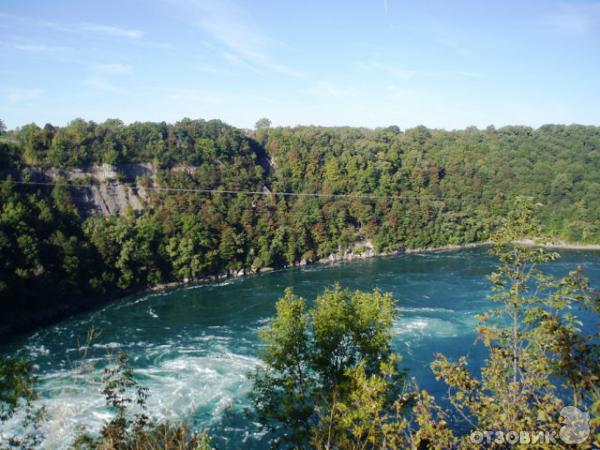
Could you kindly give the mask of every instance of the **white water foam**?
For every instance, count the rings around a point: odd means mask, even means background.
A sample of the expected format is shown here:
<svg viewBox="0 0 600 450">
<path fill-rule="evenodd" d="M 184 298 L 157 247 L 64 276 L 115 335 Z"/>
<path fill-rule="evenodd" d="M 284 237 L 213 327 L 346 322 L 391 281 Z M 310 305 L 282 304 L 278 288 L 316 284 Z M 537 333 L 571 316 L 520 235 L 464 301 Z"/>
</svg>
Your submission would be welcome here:
<svg viewBox="0 0 600 450">
<path fill-rule="evenodd" d="M 454 310 L 441 307 L 399 307 L 400 312 L 431 312 L 450 313 L 454 314 L 458 313 Z"/>
<path fill-rule="evenodd" d="M 395 335 L 402 339 L 421 339 L 425 337 L 444 338 L 455 337 L 468 331 L 462 324 L 458 324 L 450 321 L 430 317 L 418 316 L 416 317 L 404 317 L 395 322 L 393 329 Z"/>
<path fill-rule="evenodd" d="M 135 373 L 142 386 L 150 388 L 150 396 L 147 402 L 148 410 L 155 420 L 169 419 L 177 421 L 201 414 L 202 425 L 208 427 L 219 422 L 225 411 L 246 395 L 250 388 L 250 383 L 247 377 L 261 362 L 256 358 L 230 352 L 221 347 L 204 356 L 193 355 L 193 348 L 175 349 L 170 346 L 158 346 L 147 350 L 164 356 L 154 361 L 150 367 L 136 369 Z M 101 369 L 97 368 L 90 373 L 82 374 L 72 370 L 57 371 L 41 376 L 39 382 L 41 397 L 34 402 L 34 407 L 46 407 L 48 420 L 43 423 L 41 429 L 46 435 L 41 448 L 66 449 L 83 428 L 87 432 L 98 433 L 104 422 L 112 416 L 105 406 L 105 401 L 101 393 Z M 21 417 L 17 416 L 1 425 L 0 436 L 4 439 L 20 430 Z"/>
</svg>

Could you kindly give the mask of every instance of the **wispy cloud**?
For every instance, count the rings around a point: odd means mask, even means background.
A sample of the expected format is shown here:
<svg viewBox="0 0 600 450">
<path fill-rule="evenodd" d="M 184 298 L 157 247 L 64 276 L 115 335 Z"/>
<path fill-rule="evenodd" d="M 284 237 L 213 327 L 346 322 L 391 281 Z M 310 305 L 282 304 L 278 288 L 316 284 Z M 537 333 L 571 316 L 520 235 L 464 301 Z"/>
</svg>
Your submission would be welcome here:
<svg viewBox="0 0 600 450">
<path fill-rule="evenodd" d="M 557 30 L 566 32 L 583 33 L 600 24 L 600 3 L 596 2 L 577 2 L 573 3 L 561 3 L 556 10 L 542 15 L 538 22 L 542 25 Z"/>
<path fill-rule="evenodd" d="M 115 85 L 111 82 L 103 78 L 99 77 L 92 77 L 84 80 L 84 85 L 89 88 L 94 90 L 112 93 L 118 93 L 122 94 L 127 92 L 123 89 Z"/>
<path fill-rule="evenodd" d="M 180 88 L 167 91 L 164 95 L 165 98 L 170 101 L 182 101 L 194 103 L 217 105 L 221 105 L 225 103 L 230 103 L 235 101 L 235 96 L 228 93 L 221 93 L 208 90 L 189 88 Z"/>
<path fill-rule="evenodd" d="M 244 101 L 277 104 L 281 103 L 279 99 L 264 96 L 251 93 L 224 91 L 218 91 L 191 87 L 189 88 L 171 88 L 163 90 L 153 91 L 151 95 L 163 98 L 168 101 L 184 102 L 187 104 L 201 105 L 222 106 L 226 104 L 238 104 L 241 97 Z"/>
<path fill-rule="evenodd" d="M 102 64 L 95 64 L 91 67 L 94 71 L 110 75 L 128 75 L 133 73 L 133 69 L 130 65 L 119 63 L 106 63 Z"/>
<path fill-rule="evenodd" d="M 38 25 L 59 32 L 77 35 L 87 39 L 102 36 L 107 36 L 117 38 L 121 38 L 133 45 L 139 45 L 159 49 L 168 49 L 173 47 L 169 42 L 158 42 L 145 39 L 146 33 L 140 30 L 130 29 L 109 25 L 84 23 L 72 24 L 66 24 L 43 20 L 37 22 Z"/>
<path fill-rule="evenodd" d="M 433 70 L 422 70 L 417 72 L 418 75 L 421 74 L 424 76 L 434 78 L 438 77 L 441 78 L 452 77 L 475 78 L 481 78 L 481 73 L 477 72 L 463 70 L 451 69 L 437 69 Z"/>
<path fill-rule="evenodd" d="M 416 91 L 402 87 L 394 85 L 388 85 L 386 88 L 389 93 L 390 93 L 392 98 L 397 101 L 407 104 L 408 103 L 412 104 L 417 103 L 420 97 Z"/>
<path fill-rule="evenodd" d="M 43 91 L 40 89 L 35 88 L 31 89 L 14 87 L 8 87 L 1 90 L 3 97 L 10 103 L 16 104 L 17 103 L 22 103 L 34 100 L 38 98 L 42 95 Z"/>
<path fill-rule="evenodd" d="M 16 43 L 11 46 L 15 49 L 22 51 L 31 53 L 46 54 L 54 54 L 63 52 L 67 50 L 65 47 L 57 46 L 51 46 L 43 44 L 35 43 Z"/>
<path fill-rule="evenodd" d="M 199 71 L 204 72 L 213 75 L 220 75 L 226 73 L 222 69 L 218 68 L 213 65 L 204 63 L 200 63 L 193 66 Z"/>
<path fill-rule="evenodd" d="M 477 72 L 455 69 L 409 69 L 403 66 L 385 63 L 375 60 L 357 62 L 355 66 L 360 70 L 383 73 L 404 81 L 417 77 L 438 78 L 460 77 L 471 78 L 478 78 L 482 75 Z"/>
<path fill-rule="evenodd" d="M 128 29 L 110 25 L 92 24 L 82 24 L 80 28 L 84 31 L 99 33 L 115 37 L 122 37 L 134 39 L 140 39 L 145 34 L 141 31 L 133 29 Z"/>
<path fill-rule="evenodd" d="M 379 61 L 373 59 L 366 61 L 360 61 L 355 64 L 358 69 L 370 72 L 384 72 L 392 75 L 400 79 L 405 80 L 411 78 L 417 74 L 417 71 L 409 69 L 402 66 L 383 63 Z"/>
<path fill-rule="evenodd" d="M 238 54 L 227 51 L 220 55 L 227 61 L 239 67 L 252 72 L 256 73 L 260 72 L 259 68 L 255 65 L 249 62 Z"/>
<path fill-rule="evenodd" d="M 187 4 L 195 16 L 194 22 L 210 39 L 224 46 L 227 50 L 224 54 L 235 56 L 229 60 L 237 59 L 258 67 L 293 77 L 303 77 L 302 72 L 294 68 L 273 59 L 268 49 L 276 44 L 270 39 L 256 23 L 248 12 L 229 0 L 188 0 Z"/>
<path fill-rule="evenodd" d="M 321 80 L 314 85 L 306 89 L 305 92 L 314 95 L 326 97 L 337 98 L 351 97 L 356 94 L 356 90 L 352 88 L 345 88 L 339 87 L 327 81 Z"/>
<path fill-rule="evenodd" d="M 4 18 L 16 28 L 21 29 L 24 27 L 41 27 L 58 32 L 78 35 L 83 37 L 95 35 L 101 35 L 128 39 L 134 41 L 139 41 L 146 34 L 140 30 L 127 28 L 111 24 L 102 24 L 85 22 L 75 23 L 62 23 L 49 20 L 11 14 L 0 12 L 0 18 Z M 148 43 L 157 46 L 168 47 L 168 44 L 160 43 Z M 39 44 L 38 47 L 43 47 Z"/>
</svg>

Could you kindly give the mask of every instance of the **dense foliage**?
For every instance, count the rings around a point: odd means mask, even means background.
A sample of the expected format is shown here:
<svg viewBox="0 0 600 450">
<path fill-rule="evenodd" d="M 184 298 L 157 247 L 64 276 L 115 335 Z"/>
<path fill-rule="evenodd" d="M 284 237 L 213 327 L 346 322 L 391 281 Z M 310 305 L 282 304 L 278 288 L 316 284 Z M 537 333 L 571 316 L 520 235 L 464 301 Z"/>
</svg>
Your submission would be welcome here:
<svg viewBox="0 0 600 450">
<path fill-rule="evenodd" d="M 395 311 L 392 298 L 377 291 L 372 293 L 350 292 L 337 286 L 318 297 L 313 308 L 308 312 L 304 299 L 296 297 L 289 288 L 276 305 L 277 315 L 268 327 L 260 333 L 264 346 L 260 353 L 265 363 L 265 367 L 258 368 L 254 376 L 253 400 L 261 421 L 275 433 L 278 442 L 293 443 L 295 447 L 302 447 L 309 441 L 312 429 L 328 415 L 328 406 L 331 402 L 342 401 L 352 395 L 352 371 L 359 368 L 365 374 L 382 376 L 389 393 L 402 388 L 401 377 L 394 368 L 399 356 L 392 353 L 390 346 L 392 335 L 391 329 Z"/>
<path fill-rule="evenodd" d="M 587 310 L 597 320 L 600 299 L 593 293 L 579 268 L 560 280 L 540 271 L 540 265 L 559 256 L 555 253 L 548 253 L 544 249 L 520 246 L 512 243 L 540 232 L 529 205 L 521 202 L 495 235 L 492 251 L 499 259 L 498 268 L 490 277 L 495 293 L 490 299 L 498 306 L 481 317 L 478 332 L 487 353 L 480 374 L 469 371 L 467 355 L 451 362 L 443 355 L 437 355 L 431 366 L 436 378 L 448 385 L 447 398 L 436 398 L 418 388 L 418 380 L 398 395 L 398 383 L 389 381 L 390 374 L 396 373 L 392 364 L 382 364 L 379 371 L 374 370 L 368 356 L 358 353 L 345 368 L 340 384 L 317 383 L 323 389 L 317 398 L 298 389 L 303 373 L 299 368 L 310 374 L 311 346 L 297 344 L 311 340 L 303 335 L 309 316 L 303 311 L 303 302 L 287 292 L 278 304 L 276 316 L 263 334 L 266 348 L 263 358 L 265 366 L 258 371 L 268 378 L 268 390 L 260 376 L 255 381 L 254 390 L 258 412 L 267 412 L 267 418 L 287 424 L 297 417 L 282 399 L 282 393 L 291 386 L 295 389 L 283 396 L 292 406 L 305 408 L 318 417 L 304 431 L 298 447 L 337 449 L 422 448 L 446 449 L 507 448 L 520 442 L 529 448 L 569 448 L 569 444 L 579 444 L 578 448 L 595 448 L 600 438 L 600 424 L 597 417 L 591 419 L 600 407 L 599 377 L 600 357 L 597 327 L 589 334 L 581 327 L 580 314 Z M 332 311 L 337 311 L 339 302 L 335 297 L 343 292 L 337 289 L 318 299 L 313 317 L 327 316 L 326 342 L 343 349 L 353 341 L 355 326 L 362 327 L 367 323 L 359 313 L 343 319 Z M 387 306 L 377 299 L 377 292 L 369 303 L 372 310 L 368 317 L 387 317 Z M 373 339 L 375 347 L 385 351 L 389 345 L 387 340 Z M 315 324 L 312 340 L 318 342 L 319 330 Z M 336 367 L 334 362 L 341 360 L 334 357 L 328 366 Z M 444 399 L 448 407 L 440 407 Z"/>
<path fill-rule="evenodd" d="M 75 300 L 147 285 L 310 262 L 349 250 L 359 253 L 371 245 L 376 252 L 398 251 L 407 248 L 453 245 L 487 240 L 516 195 L 527 195 L 548 206 L 541 213 L 544 230 L 553 237 L 572 242 L 600 243 L 600 127 L 550 125 L 539 128 L 515 127 L 442 131 L 419 127 L 402 132 L 396 127 L 377 129 L 304 127 L 292 128 L 271 128 L 267 119 L 259 121 L 254 132 L 238 130 L 221 122 L 185 119 L 177 123 L 134 123 L 128 126 L 115 119 L 99 124 L 78 119 L 63 127 L 28 125 L 0 136 L 0 174 L 3 179 L 29 181 L 40 167 L 68 168 L 104 164 L 152 163 L 153 175 L 137 177 L 135 188 L 148 188 L 144 210 L 111 217 L 86 216 L 79 204 L 81 188 L 15 184 L 5 180 L 0 190 L 0 294 L 4 307 L 27 320 L 28 310 L 51 314 L 66 305 L 78 304 Z M 252 192 L 243 194 L 197 192 L 209 189 Z M 273 192 L 317 194 L 322 196 L 282 196 Z M 152 190 L 163 187 L 184 189 L 179 191 Z"/>
<path fill-rule="evenodd" d="M 34 398 L 33 386 L 34 384 L 34 379 L 31 366 L 26 361 L 15 358 L 0 356 L 0 421 L 8 419 L 15 411 L 22 401 L 27 402 Z"/>
<path fill-rule="evenodd" d="M 594 325 L 600 313 L 600 297 L 591 290 L 579 267 L 561 279 L 543 272 L 543 264 L 560 256 L 544 249 L 514 243 L 542 233 L 531 203 L 518 198 L 515 211 L 511 211 L 493 236 L 492 253 L 498 257 L 498 268 L 489 277 L 495 292 L 490 299 L 496 307 L 480 317 L 477 332 L 487 354 L 479 372 L 470 371 L 468 355 L 452 361 L 438 354 L 431 365 L 435 377 L 449 387 L 446 395 L 437 398 L 418 387 L 418 380 L 408 381 L 398 369 L 398 358 L 391 350 L 393 320 L 397 310 L 390 295 L 378 292 L 352 292 L 336 286 L 323 292 L 310 308 L 288 288 L 276 306 L 276 314 L 260 334 L 263 345 L 259 351 L 264 363 L 253 374 L 252 398 L 261 423 L 272 431 L 272 447 L 334 449 L 506 449 L 514 445 L 530 448 L 595 448 L 600 445 L 599 330 Z M 82 434 L 74 443 L 74 448 L 117 450 L 148 448 L 185 449 L 208 449 L 212 445 L 207 434 L 195 434 L 185 427 L 153 421 L 146 408 L 147 390 L 140 386 L 125 354 L 120 354 L 103 372 L 103 394 L 112 413 L 97 436 Z M 18 405 L 28 405 L 34 393 L 31 368 L 26 362 L 0 357 L 0 402 L 12 413 Z M 10 440 L 9 447 L 30 448 L 40 444 L 41 437 L 33 435 L 38 440 Z M 580 321 L 585 313 L 594 321 L 590 330 Z"/>
<path fill-rule="evenodd" d="M 148 389 L 140 386 L 129 363 L 127 353 L 120 353 L 116 357 L 112 365 L 104 369 L 102 384 L 107 406 L 114 412 L 114 416 L 106 420 L 98 436 L 82 433 L 71 446 L 78 450 L 130 450 L 153 449 L 176 450 L 207 450 L 211 449 L 210 438 L 204 433 L 193 433 L 182 423 L 177 425 L 167 422 L 155 422 L 148 416 L 146 401 L 149 395 Z"/>
</svg>

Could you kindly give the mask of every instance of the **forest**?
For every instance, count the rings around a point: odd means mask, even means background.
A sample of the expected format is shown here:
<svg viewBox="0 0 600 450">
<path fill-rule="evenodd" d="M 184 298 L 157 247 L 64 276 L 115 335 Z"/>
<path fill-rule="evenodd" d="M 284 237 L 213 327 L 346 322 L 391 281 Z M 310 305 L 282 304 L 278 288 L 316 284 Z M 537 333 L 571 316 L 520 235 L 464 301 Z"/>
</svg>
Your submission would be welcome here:
<svg viewBox="0 0 600 450">
<path fill-rule="evenodd" d="M 404 130 L 394 126 L 380 129 L 312 127 L 271 128 L 268 121 L 260 121 L 254 130 L 237 129 L 217 120 L 182 120 L 174 124 L 137 122 L 128 125 L 114 119 L 99 123 L 77 119 L 63 127 L 31 124 L 12 130 L 0 129 L 0 297 L 6 313 L 0 321 L 0 332 L 6 333 L 87 305 L 91 299 L 100 299 L 163 283 L 198 280 L 210 275 L 246 273 L 313 262 L 350 249 L 362 252 L 367 241 L 376 253 L 487 241 L 518 196 L 525 196 L 546 207 L 540 209 L 542 231 L 550 239 L 576 243 L 600 243 L 600 127 L 573 125 L 546 125 L 536 129 L 518 126 L 449 131 L 420 127 Z M 107 164 L 117 167 L 133 163 L 152 163 L 155 175 L 138 177 L 134 185 L 149 188 L 143 209 L 109 217 L 82 214 L 72 196 L 79 187 L 51 179 L 47 185 L 33 184 L 35 168 L 76 168 Z"/>
<path fill-rule="evenodd" d="M 428 366 L 444 389 L 428 393 L 406 367 L 412 363 L 393 350 L 394 322 L 400 312 L 397 301 L 390 293 L 353 291 L 335 284 L 309 302 L 288 287 L 275 305 L 276 314 L 257 332 L 261 343 L 256 352 L 263 362 L 245 375 L 253 383 L 249 395 L 252 406 L 243 413 L 266 432 L 259 448 L 306 449 L 442 449 L 573 448 L 592 449 L 600 445 L 600 413 L 598 327 L 585 328 L 582 321 L 595 321 L 600 310 L 600 299 L 579 266 L 560 279 L 544 271 L 542 267 L 561 256 L 543 248 L 515 245 L 515 241 L 541 233 L 532 202 L 520 197 L 492 236 L 491 252 L 499 263 L 489 277 L 493 292 L 487 299 L 496 306 L 477 317 L 477 339 L 485 350 L 481 370 L 469 365 L 472 360 L 468 354 L 455 358 L 437 352 Z M 113 356 L 102 372 L 100 387 L 87 362 L 73 367 L 73 378 L 84 378 L 103 391 L 107 413 L 99 430 L 91 430 L 78 424 L 75 439 L 64 448 L 116 450 L 162 449 L 177 450 L 208 450 L 214 448 L 231 448 L 215 429 L 211 433 L 194 428 L 185 415 L 166 420 L 156 419 L 156 411 L 146 405 L 151 392 L 145 385 L 149 380 L 135 371 L 125 351 Z M 46 407 L 37 401 L 36 367 L 24 359 L 0 356 L 0 424 L 20 414 L 21 427 L 0 437 L 9 448 L 37 448 L 45 442 Z M 85 355 L 93 340 L 93 327 L 81 347 Z M 201 384 L 206 372 L 200 372 L 195 382 Z"/>
</svg>

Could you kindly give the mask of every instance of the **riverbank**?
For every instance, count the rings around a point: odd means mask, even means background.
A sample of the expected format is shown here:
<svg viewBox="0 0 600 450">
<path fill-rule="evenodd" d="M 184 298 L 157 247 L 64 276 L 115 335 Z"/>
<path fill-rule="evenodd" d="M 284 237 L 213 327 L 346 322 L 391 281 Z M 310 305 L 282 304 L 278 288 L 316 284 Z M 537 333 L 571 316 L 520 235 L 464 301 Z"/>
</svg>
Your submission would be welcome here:
<svg viewBox="0 0 600 450">
<path fill-rule="evenodd" d="M 344 253 L 334 253 L 325 258 L 312 261 L 306 261 L 302 260 L 293 264 L 275 268 L 269 267 L 254 269 L 234 271 L 213 275 L 209 275 L 165 283 L 161 283 L 138 289 L 134 293 L 152 292 L 198 284 L 204 284 L 232 278 L 237 278 L 272 272 L 276 270 L 282 270 L 316 264 L 331 264 L 361 260 L 377 257 L 396 256 L 404 254 L 456 251 L 468 249 L 489 247 L 493 245 L 492 241 L 475 242 L 457 245 L 449 245 L 432 247 L 405 248 L 391 252 L 376 252 L 373 248 L 372 243 L 368 240 L 355 242 Z M 587 250 L 600 251 L 600 245 L 594 244 L 567 243 L 563 241 L 541 244 L 533 240 L 515 241 L 515 244 L 548 248 L 558 248 L 568 250 Z"/>
<path fill-rule="evenodd" d="M 490 241 L 479 242 L 456 245 L 449 245 L 434 247 L 404 248 L 391 252 L 376 252 L 370 240 L 364 240 L 352 244 L 344 253 L 335 253 L 330 255 L 326 258 L 319 259 L 314 263 L 323 264 L 328 264 L 346 261 L 358 260 L 376 257 L 418 253 L 435 252 L 453 251 L 465 249 L 485 247 L 491 245 Z"/>
<path fill-rule="evenodd" d="M 523 240 L 515 241 L 515 244 L 527 246 L 539 247 L 551 249 L 581 250 L 587 250 L 600 251 L 600 244 L 591 244 L 569 243 L 560 240 L 552 242 L 546 243 L 541 243 L 531 239 Z"/>
<path fill-rule="evenodd" d="M 197 284 L 204 284 L 232 278 L 237 278 L 291 268 L 315 264 L 332 264 L 385 256 L 394 256 L 406 254 L 455 251 L 467 249 L 488 247 L 492 245 L 491 241 L 476 242 L 459 245 L 448 245 L 435 247 L 403 248 L 393 252 L 376 252 L 370 240 L 356 241 L 345 251 L 332 254 L 325 258 L 313 261 L 302 260 L 291 265 L 274 268 L 270 267 L 235 271 L 186 279 L 167 283 L 163 283 L 124 290 L 117 290 L 84 298 L 78 297 L 62 303 L 59 309 L 48 311 L 36 312 L 32 314 L 22 314 L 10 324 L 0 327 L 0 337 L 6 338 L 29 332 L 41 326 L 45 326 L 58 322 L 67 317 L 78 314 L 131 295 L 167 290 Z M 556 241 L 552 243 L 539 243 L 533 240 L 524 240 L 514 242 L 519 245 L 536 246 L 553 249 L 600 251 L 600 245 L 594 244 L 567 243 L 563 241 Z"/>
<path fill-rule="evenodd" d="M 260 363 L 255 352 L 260 351 L 258 332 L 274 314 L 276 301 L 281 297 L 283 287 L 293 285 L 295 294 L 306 299 L 309 305 L 327 287 L 338 281 L 345 287 L 369 292 L 377 288 L 397 298 L 398 316 L 394 322 L 393 351 L 403 355 L 403 367 L 419 380 L 419 387 L 438 392 L 432 386 L 438 386 L 429 368 L 432 354 L 443 353 L 454 359 L 466 352 L 465 349 L 472 349 L 477 315 L 484 314 L 496 306 L 486 299 L 491 286 L 486 277 L 496 267 L 496 259 L 487 254 L 486 248 L 367 259 L 334 265 L 313 265 L 292 270 L 280 270 L 264 275 L 202 285 L 204 287 L 168 290 L 159 294 L 144 294 L 126 298 L 61 322 L 58 326 L 43 327 L 32 334 L 4 344 L 5 354 L 26 357 L 39 366 L 40 396 L 49 411 L 49 429 L 66 431 L 51 435 L 67 441 L 68 433 L 80 422 L 90 432 L 101 429 L 105 411 L 98 383 L 81 383 L 64 356 L 96 370 L 87 372 L 91 378 L 100 377 L 111 356 L 123 351 L 129 352 L 131 364 L 144 386 L 150 389 L 148 409 L 161 418 L 176 417 L 194 424 L 195 430 L 210 429 L 224 448 L 268 448 L 269 442 L 259 441 L 251 447 L 252 439 L 263 439 L 263 434 L 254 430 L 252 417 L 244 413 L 250 403 L 247 396 L 251 383 L 246 376 Z M 595 289 L 600 280 L 600 252 L 563 252 L 566 262 L 549 264 L 543 271 L 559 277 L 578 264 L 584 264 Z M 92 325 L 98 334 L 85 358 L 76 356 L 80 341 Z M 469 366 L 474 371 L 480 367 L 474 361 L 482 361 L 478 351 L 468 350 L 473 359 Z M 60 448 L 59 441 L 47 441 L 45 447 Z"/>
</svg>

